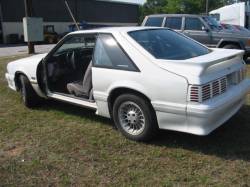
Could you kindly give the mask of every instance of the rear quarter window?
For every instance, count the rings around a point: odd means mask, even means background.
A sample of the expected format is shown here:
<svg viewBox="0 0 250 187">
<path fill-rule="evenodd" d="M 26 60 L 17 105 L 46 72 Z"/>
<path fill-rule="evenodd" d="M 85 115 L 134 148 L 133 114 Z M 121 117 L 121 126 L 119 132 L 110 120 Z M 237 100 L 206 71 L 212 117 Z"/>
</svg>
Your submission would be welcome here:
<svg viewBox="0 0 250 187">
<path fill-rule="evenodd" d="M 146 20 L 145 26 L 150 26 L 161 27 L 163 22 L 163 19 L 165 18 L 161 17 L 148 17 L 147 22 Z"/>
<path fill-rule="evenodd" d="M 123 50 L 117 42 L 113 37 L 112 35 L 108 34 L 100 34 L 97 40 L 94 53 L 94 59 L 93 64 L 94 62 L 94 67 L 99 67 L 104 68 L 115 69 L 131 71 L 138 71 L 137 67 L 136 67 L 132 61 Z"/>
</svg>

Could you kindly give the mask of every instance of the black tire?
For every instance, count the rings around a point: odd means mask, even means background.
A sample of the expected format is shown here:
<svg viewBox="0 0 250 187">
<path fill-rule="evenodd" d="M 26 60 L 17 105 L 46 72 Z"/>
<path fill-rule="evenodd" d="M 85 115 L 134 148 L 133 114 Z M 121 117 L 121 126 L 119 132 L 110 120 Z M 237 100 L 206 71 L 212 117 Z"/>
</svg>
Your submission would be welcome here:
<svg viewBox="0 0 250 187">
<path fill-rule="evenodd" d="M 248 63 L 248 56 L 246 54 L 243 56 L 243 60 L 247 63 Z"/>
<path fill-rule="evenodd" d="M 222 47 L 225 49 L 241 49 L 238 45 L 232 44 L 228 44 Z"/>
<path fill-rule="evenodd" d="M 131 94 L 123 94 L 118 97 L 115 101 L 113 107 L 113 118 L 116 126 L 121 133 L 127 138 L 131 140 L 138 141 L 148 141 L 152 139 L 157 133 L 158 132 L 158 128 L 155 111 L 153 109 L 148 101 L 137 95 Z M 142 128 L 142 132 L 139 133 L 141 134 L 133 135 L 131 134 L 126 131 L 122 126 L 121 121 L 119 115 L 119 110 L 122 105 L 128 102 L 135 103 L 140 109 L 144 116 L 144 127 Z"/>
<path fill-rule="evenodd" d="M 30 83 L 27 77 L 23 75 L 20 75 L 19 79 L 20 81 L 20 91 L 22 98 L 22 100 L 25 106 L 29 108 L 32 108 L 38 106 L 41 100 L 41 99 L 36 93 Z"/>
</svg>

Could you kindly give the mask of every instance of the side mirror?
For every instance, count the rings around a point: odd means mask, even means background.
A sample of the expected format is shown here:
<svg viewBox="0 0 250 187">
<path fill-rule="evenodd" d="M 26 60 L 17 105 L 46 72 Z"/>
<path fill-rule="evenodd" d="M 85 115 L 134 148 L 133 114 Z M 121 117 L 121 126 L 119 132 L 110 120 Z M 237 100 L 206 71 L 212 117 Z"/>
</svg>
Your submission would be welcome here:
<svg viewBox="0 0 250 187">
<path fill-rule="evenodd" d="M 203 26 L 202 27 L 202 31 L 210 32 L 209 31 L 209 29 Z"/>
</svg>

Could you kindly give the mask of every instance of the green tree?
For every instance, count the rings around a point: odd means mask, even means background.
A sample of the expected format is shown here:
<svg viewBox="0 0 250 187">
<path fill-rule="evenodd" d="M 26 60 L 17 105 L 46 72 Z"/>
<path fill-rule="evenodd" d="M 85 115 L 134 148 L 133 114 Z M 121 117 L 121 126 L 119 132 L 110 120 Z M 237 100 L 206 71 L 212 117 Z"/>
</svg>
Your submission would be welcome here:
<svg viewBox="0 0 250 187">
<path fill-rule="evenodd" d="M 206 7 L 206 0 L 147 0 L 147 1 L 140 9 L 141 15 L 140 19 L 143 20 L 143 18 L 147 15 L 153 14 L 170 13 L 179 14 L 177 13 L 196 14 L 201 14 L 205 13 Z M 220 7 L 223 6 L 228 3 L 228 0 L 209 0 L 209 10 L 212 10 Z"/>
</svg>

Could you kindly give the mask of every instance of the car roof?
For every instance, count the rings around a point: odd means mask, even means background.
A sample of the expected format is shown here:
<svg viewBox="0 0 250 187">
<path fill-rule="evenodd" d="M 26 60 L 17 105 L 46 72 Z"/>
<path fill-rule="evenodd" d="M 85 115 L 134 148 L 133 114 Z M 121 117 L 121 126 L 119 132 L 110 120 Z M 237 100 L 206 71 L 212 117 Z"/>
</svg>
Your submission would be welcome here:
<svg viewBox="0 0 250 187">
<path fill-rule="evenodd" d="M 135 26 L 131 27 L 108 27 L 93 29 L 85 30 L 81 30 L 73 32 L 72 32 L 68 35 L 79 34 L 83 34 L 90 33 L 88 34 L 95 33 L 125 33 L 133 31 L 145 30 L 156 29 L 166 29 L 168 28 L 154 27 L 144 27 L 138 26 Z"/>
<path fill-rule="evenodd" d="M 208 15 L 203 15 L 189 14 L 150 14 L 152 15 L 148 15 L 148 17 L 169 17 L 167 16 L 171 17 L 170 16 L 180 17 L 184 16 L 189 17 L 205 17 Z"/>
</svg>

